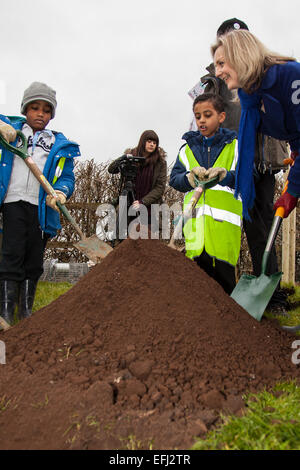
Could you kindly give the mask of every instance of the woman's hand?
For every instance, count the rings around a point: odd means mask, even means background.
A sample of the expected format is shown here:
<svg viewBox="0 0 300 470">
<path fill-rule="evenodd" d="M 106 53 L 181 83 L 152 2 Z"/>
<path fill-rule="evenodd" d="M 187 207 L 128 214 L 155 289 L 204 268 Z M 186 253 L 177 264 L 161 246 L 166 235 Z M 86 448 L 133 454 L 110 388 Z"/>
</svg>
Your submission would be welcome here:
<svg viewBox="0 0 300 470">
<path fill-rule="evenodd" d="M 298 198 L 290 194 L 286 191 L 285 193 L 280 196 L 277 200 L 274 205 L 274 210 L 276 211 L 279 207 L 283 207 L 284 209 L 284 218 L 288 217 L 289 215 L 295 208 L 297 206 Z"/>
</svg>

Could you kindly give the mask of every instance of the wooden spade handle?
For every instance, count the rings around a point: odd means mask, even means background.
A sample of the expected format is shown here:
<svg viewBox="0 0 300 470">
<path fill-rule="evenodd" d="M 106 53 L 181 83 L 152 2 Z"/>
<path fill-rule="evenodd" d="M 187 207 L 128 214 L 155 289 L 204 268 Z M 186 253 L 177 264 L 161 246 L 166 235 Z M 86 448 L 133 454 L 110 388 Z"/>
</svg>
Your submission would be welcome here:
<svg viewBox="0 0 300 470">
<path fill-rule="evenodd" d="M 40 183 L 43 188 L 47 194 L 57 199 L 56 203 L 58 207 L 65 217 L 70 222 L 82 239 L 86 238 L 78 225 L 65 206 L 65 205 L 61 204 L 57 197 L 57 195 L 54 189 L 45 177 L 41 171 L 30 156 L 23 160 Z"/>
<path fill-rule="evenodd" d="M 203 191 L 203 187 L 199 186 L 195 190 L 189 203 L 186 209 L 183 214 L 178 221 L 178 222 L 175 228 L 171 239 L 169 243 L 172 245 L 174 241 L 175 240 L 176 240 L 179 234 L 182 229 L 181 220 L 188 216 L 193 209 L 196 205 Z"/>
</svg>

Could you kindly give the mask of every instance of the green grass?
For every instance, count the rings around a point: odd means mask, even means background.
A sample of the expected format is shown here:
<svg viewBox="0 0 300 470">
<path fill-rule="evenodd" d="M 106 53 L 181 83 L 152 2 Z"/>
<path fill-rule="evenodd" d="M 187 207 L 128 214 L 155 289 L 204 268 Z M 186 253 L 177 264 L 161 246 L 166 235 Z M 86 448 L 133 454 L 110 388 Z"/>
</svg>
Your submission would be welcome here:
<svg viewBox="0 0 300 470">
<path fill-rule="evenodd" d="M 44 282 L 40 281 L 37 286 L 36 294 L 33 307 L 33 312 L 34 312 L 49 304 L 61 295 L 68 291 L 73 285 L 69 283 L 58 283 Z"/>
<path fill-rule="evenodd" d="M 291 326 L 299 325 L 300 323 L 300 285 L 296 286 L 288 285 L 285 287 L 290 288 L 291 292 L 291 294 L 289 297 L 289 302 L 292 308 L 288 312 L 290 316 L 290 318 L 284 321 L 284 324 Z"/>
<path fill-rule="evenodd" d="M 271 313 L 267 312 L 265 315 L 269 318 L 276 318 L 281 325 L 295 326 L 300 324 L 300 285 L 282 284 L 282 287 L 286 289 L 289 293 L 288 299 L 289 305 L 289 310 L 287 311 L 289 318 L 284 317 L 282 316 L 278 316 L 274 317 Z M 300 331 L 295 334 L 300 335 Z"/>
<path fill-rule="evenodd" d="M 59 283 L 39 281 L 37 287 L 33 306 L 32 311 L 33 313 L 42 308 L 46 306 L 55 300 L 61 295 L 68 291 L 73 285 L 70 283 L 65 282 L 63 283 Z M 18 305 L 16 305 L 14 316 L 14 324 L 16 324 L 20 321 L 18 318 Z"/>
<path fill-rule="evenodd" d="M 277 384 L 271 392 L 264 391 L 256 395 L 250 394 L 245 397 L 247 409 L 244 416 L 240 417 L 230 416 L 222 416 L 223 424 L 220 428 L 209 433 L 205 440 L 199 440 L 193 445 L 193 450 L 300 450 L 300 388 L 293 382 Z"/>
<path fill-rule="evenodd" d="M 194 450 L 300 450 L 300 389 L 295 382 L 290 382 L 276 385 L 271 392 L 264 391 L 258 394 L 252 394 L 244 397 L 246 403 L 245 414 L 241 417 L 223 415 L 221 426 L 207 435 L 205 440 L 198 440 L 193 447 Z M 269 312 L 265 316 L 277 319 L 281 325 L 295 326 L 300 324 L 300 287 L 283 283 L 283 288 L 288 289 L 289 295 L 288 299 L 291 309 L 287 312 L 291 318 L 272 316 Z"/>
</svg>

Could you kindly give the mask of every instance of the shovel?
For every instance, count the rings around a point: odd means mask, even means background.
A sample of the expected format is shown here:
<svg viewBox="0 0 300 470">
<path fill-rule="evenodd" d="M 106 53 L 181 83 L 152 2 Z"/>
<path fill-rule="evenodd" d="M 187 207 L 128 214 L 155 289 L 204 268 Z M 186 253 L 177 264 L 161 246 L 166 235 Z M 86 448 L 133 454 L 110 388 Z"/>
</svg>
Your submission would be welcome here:
<svg viewBox="0 0 300 470">
<path fill-rule="evenodd" d="M 83 233 L 78 225 L 65 206 L 58 201 L 57 199 L 56 204 L 65 217 L 71 224 L 79 235 L 81 240 L 72 244 L 92 261 L 92 262 L 97 263 L 113 250 L 109 245 L 99 239 L 97 235 L 87 238 Z M 22 158 L 25 163 L 39 182 L 47 194 L 57 198 L 54 188 L 52 187 L 33 160 L 31 156 L 28 155 L 27 144 L 27 140 L 23 133 L 18 130 L 17 135 L 21 138 L 22 146 L 17 148 L 9 144 L 0 134 L 0 143 L 6 148 L 14 154 L 15 154 Z"/>
<path fill-rule="evenodd" d="M 231 294 L 231 297 L 249 313 L 253 317 L 257 320 L 260 321 L 269 302 L 282 276 L 282 272 L 275 273 L 269 276 L 266 275 L 267 262 L 283 219 L 284 213 L 284 207 L 279 207 L 275 214 L 267 242 L 262 261 L 262 268 L 261 275 L 257 277 L 250 275 L 243 274 L 238 283 Z"/>
<path fill-rule="evenodd" d="M 172 236 L 170 241 L 168 245 L 171 248 L 178 250 L 175 244 L 175 240 L 177 239 L 179 235 L 182 230 L 182 221 L 189 217 L 196 205 L 200 198 L 202 193 L 207 189 L 212 187 L 218 183 L 218 177 L 215 177 L 205 181 L 201 181 L 195 178 L 197 182 L 197 186 L 190 200 L 188 205 L 183 213 L 178 220 Z"/>
</svg>

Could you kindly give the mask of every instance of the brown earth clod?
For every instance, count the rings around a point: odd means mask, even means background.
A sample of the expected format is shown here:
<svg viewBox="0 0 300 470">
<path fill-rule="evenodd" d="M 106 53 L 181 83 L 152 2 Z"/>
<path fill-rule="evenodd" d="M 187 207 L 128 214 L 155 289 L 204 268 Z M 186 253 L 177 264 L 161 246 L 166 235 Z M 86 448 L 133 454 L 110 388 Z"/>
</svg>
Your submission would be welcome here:
<svg viewBox="0 0 300 470">
<path fill-rule="evenodd" d="M 253 319 L 223 291 L 221 287 L 192 261 L 157 240 L 129 240 L 122 243 L 67 292 L 49 305 L 0 335 L 6 346 L 6 364 L 0 364 L 0 449 L 186 449 L 192 446 L 196 436 L 205 437 L 206 433 L 220 423 L 220 413 L 242 413 L 244 406 L 243 396 L 249 392 L 257 392 L 265 388 L 271 389 L 277 382 L 290 379 L 299 380 L 299 368 L 292 363 L 292 344 L 294 337 L 276 327 L 275 323 L 263 318 L 260 323 Z"/>
</svg>

